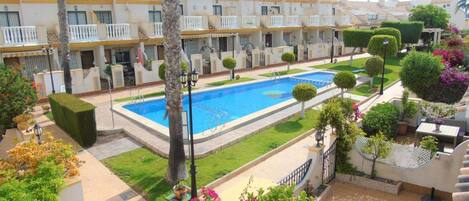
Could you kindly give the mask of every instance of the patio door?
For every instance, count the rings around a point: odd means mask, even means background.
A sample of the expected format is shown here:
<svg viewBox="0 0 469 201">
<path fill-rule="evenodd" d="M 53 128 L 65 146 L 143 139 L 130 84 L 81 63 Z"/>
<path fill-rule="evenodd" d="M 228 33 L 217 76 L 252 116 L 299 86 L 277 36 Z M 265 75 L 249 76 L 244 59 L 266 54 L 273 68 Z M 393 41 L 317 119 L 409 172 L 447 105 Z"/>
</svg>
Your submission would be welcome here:
<svg viewBox="0 0 469 201">
<path fill-rule="evenodd" d="M 272 47 L 273 38 L 271 33 L 267 33 L 266 35 L 265 33 L 265 47 Z"/>
<path fill-rule="evenodd" d="M 110 11 L 94 11 L 95 14 L 97 19 L 98 23 L 103 24 L 112 24 L 113 20 L 112 22 L 112 12 Z"/>
<path fill-rule="evenodd" d="M 20 26 L 20 23 L 19 12 L 7 11 L 4 11 L 0 12 L 0 27 L 5 27 Z"/>
<path fill-rule="evenodd" d="M 123 67 L 124 80 L 125 86 L 134 86 L 135 84 L 135 72 L 130 60 L 130 50 L 126 49 L 119 49 L 121 50 L 116 50 L 115 55 L 116 62 L 117 64 L 121 64 Z"/>
<path fill-rule="evenodd" d="M 213 5 L 213 15 L 216 16 L 222 16 L 223 14 L 222 10 L 222 6 L 220 5 Z"/>
<path fill-rule="evenodd" d="M 69 25 L 80 25 L 87 24 L 87 19 L 86 12 L 84 11 L 69 11 L 67 12 L 68 16 L 68 21 Z"/>
</svg>

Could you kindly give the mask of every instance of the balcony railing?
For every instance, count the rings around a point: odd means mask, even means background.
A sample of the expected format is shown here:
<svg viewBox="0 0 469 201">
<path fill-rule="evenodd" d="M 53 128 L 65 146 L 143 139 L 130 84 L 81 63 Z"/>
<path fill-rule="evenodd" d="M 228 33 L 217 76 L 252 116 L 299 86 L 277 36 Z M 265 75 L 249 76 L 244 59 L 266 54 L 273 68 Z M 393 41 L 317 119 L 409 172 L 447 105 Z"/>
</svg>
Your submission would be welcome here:
<svg viewBox="0 0 469 201">
<path fill-rule="evenodd" d="M 336 18 L 336 22 L 337 24 L 342 26 L 345 25 L 351 25 L 351 20 L 350 16 L 342 15 L 344 16 L 337 16 Z"/>
<path fill-rule="evenodd" d="M 155 37 L 162 37 L 163 35 L 163 31 L 162 22 L 155 22 L 154 25 L 154 33 L 153 33 Z"/>
<path fill-rule="evenodd" d="M 239 28 L 238 24 L 238 20 L 237 16 L 220 16 L 220 27 L 224 29 L 235 29 Z"/>
<path fill-rule="evenodd" d="M 335 21 L 333 16 L 321 16 L 321 26 L 335 26 Z"/>
<path fill-rule="evenodd" d="M 124 24 L 106 24 L 107 38 L 110 39 L 126 39 L 130 38 L 130 25 L 128 24 L 122 23 Z"/>
<path fill-rule="evenodd" d="M 270 25 L 273 27 L 280 27 L 284 26 L 283 20 L 284 22 L 284 17 L 282 16 L 270 16 L 271 18 Z"/>
<path fill-rule="evenodd" d="M 257 16 L 243 16 L 242 19 L 242 27 L 245 28 L 257 28 L 258 26 L 258 20 Z"/>
<path fill-rule="evenodd" d="M 320 26 L 320 16 L 318 15 L 314 15 L 312 16 L 308 16 L 305 20 L 305 25 L 308 26 Z"/>
<path fill-rule="evenodd" d="M 0 27 L 3 36 L 4 44 L 11 45 L 29 44 L 33 44 L 38 43 L 38 38 L 36 28 L 35 26 L 16 26 L 14 27 Z"/>
<path fill-rule="evenodd" d="M 88 24 L 84 25 L 69 25 L 70 39 L 68 40 L 77 42 L 90 41 L 95 41 L 99 39 L 98 34 L 98 29 L 96 24 Z"/>
<path fill-rule="evenodd" d="M 183 31 L 192 30 L 200 30 L 204 29 L 203 22 L 203 17 L 201 16 L 182 16 L 181 19 L 181 28 Z"/>
<path fill-rule="evenodd" d="M 301 26 L 300 17 L 296 15 L 292 16 L 286 16 L 286 20 L 285 25 L 288 26 Z"/>
</svg>

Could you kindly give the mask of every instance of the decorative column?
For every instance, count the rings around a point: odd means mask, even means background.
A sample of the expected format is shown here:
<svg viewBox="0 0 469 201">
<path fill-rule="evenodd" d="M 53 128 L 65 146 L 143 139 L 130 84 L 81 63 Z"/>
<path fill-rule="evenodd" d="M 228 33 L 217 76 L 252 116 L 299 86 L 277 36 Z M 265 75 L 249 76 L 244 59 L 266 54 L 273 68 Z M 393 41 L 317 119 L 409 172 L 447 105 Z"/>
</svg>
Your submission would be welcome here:
<svg viewBox="0 0 469 201">
<path fill-rule="evenodd" d="M 95 62 L 95 66 L 97 67 L 104 68 L 105 66 L 106 61 L 104 60 L 106 59 L 105 56 L 104 46 L 102 45 L 98 46 L 97 46 L 95 50 L 95 56 L 96 54 Z M 110 62 L 109 60 L 108 62 Z"/>
</svg>

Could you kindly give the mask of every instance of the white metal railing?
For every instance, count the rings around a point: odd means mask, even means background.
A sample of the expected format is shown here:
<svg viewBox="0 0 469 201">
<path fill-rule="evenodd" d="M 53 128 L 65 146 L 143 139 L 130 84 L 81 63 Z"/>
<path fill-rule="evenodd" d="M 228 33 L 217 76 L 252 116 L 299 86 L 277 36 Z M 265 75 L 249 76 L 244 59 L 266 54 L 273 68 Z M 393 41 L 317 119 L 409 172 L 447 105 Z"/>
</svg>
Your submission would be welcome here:
<svg viewBox="0 0 469 201">
<path fill-rule="evenodd" d="M 242 16 L 242 26 L 245 27 L 253 27 L 253 28 L 257 27 L 257 17 L 255 16 Z"/>
<path fill-rule="evenodd" d="M 130 25 L 125 23 L 121 23 L 123 24 L 106 24 L 106 28 L 107 34 L 108 39 L 123 39 L 130 38 Z"/>
<path fill-rule="evenodd" d="M 321 26 L 333 26 L 335 25 L 333 16 L 321 16 Z"/>
<path fill-rule="evenodd" d="M 1 32 L 2 32 L 4 37 L 3 39 L 5 44 L 25 44 L 38 43 L 38 38 L 36 28 L 35 26 L 17 26 L 13 27 L 0 27 Z"/>
<path fill-rule="evenodd" d="M 163 35 L 163 31 L 162 22 L 155 22 L 154 25 L 154 36 L 158 37 L 162 37 Z"/>
<path fill-rule="evenodd" d="M 307 19 L 307 26 L 320 26 L 320 16 L 318 15 L 312 15 L 314 16 L 309 16 Z"/>
<path fill-rule="evenodd" d="M 98 40 L 98 36 L 97 25 L 95 24 L 88 24 L 84 25 L 69 25 L 70 41 L 93 41 Z"/>
<path fill-rule="evenodd" d="M 238 25 L 237 16 L 220 16 L 220 24 L 221 28 L 228 29 L 235 29 L 239 27 Z"/>
<path fill-rule="evenodd" d="M 182 30 L 198 30 L 203 29 L 203 20 L 202 16 L 181 16 L 181 26 Z"/>
<path fill-rule="evenodd" d="M 289 26 L 299 26 L 301 25 L 300 21 L 300 17 L 296 15 L 292 15 L 294 16 L 287 16 L 286 19 L 286 25 Z"/>
<path fill-rule="evenodd" d="M 283 16 L 271 16 L 271 24 L 269 24 L 273 27 L 280 27 L 284 25 L 283 20 L 284 19 Z"/>
</svg>

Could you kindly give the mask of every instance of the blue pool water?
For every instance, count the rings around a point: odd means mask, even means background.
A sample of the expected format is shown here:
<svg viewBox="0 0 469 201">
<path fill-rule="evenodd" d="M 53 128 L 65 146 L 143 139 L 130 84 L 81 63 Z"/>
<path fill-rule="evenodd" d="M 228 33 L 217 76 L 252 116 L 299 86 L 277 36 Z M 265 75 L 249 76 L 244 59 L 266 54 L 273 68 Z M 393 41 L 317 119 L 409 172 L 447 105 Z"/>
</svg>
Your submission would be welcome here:
<svg viewBox="0 0 469 201">
<path fill-rule="evenodd" d="M 194 130 L 195 135 L 204 131 L 212 129 L 231 121 L 256 112 L 288 100 L 292 98 L 291 91 L 296 84 L 303 82 L 309 82 L 315 85 L 318 89 L 325 86 L 332 81 L 334 74 L 325 72 L 316 72 L 314 73 L 306 74 L 285 78 L 229 87 L 192 94 Z M 124 108 L 164 126 L 168 127 L 168 120 L 164 119 L 166 102 L 164 98 L 161 99 L 125 105 Z M 183 104 L 184 110 L 188 111 L 188 98 L 185 94 L 183 98 Z"/>
</svg>

